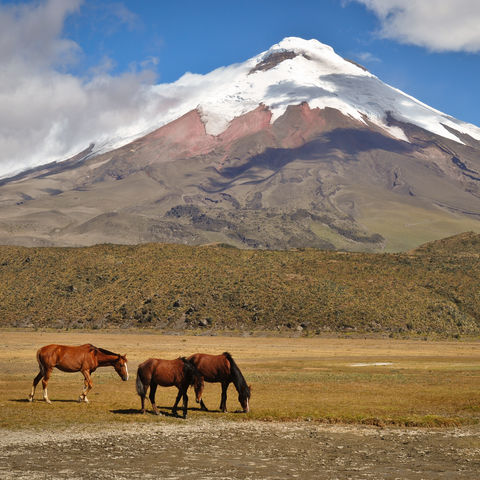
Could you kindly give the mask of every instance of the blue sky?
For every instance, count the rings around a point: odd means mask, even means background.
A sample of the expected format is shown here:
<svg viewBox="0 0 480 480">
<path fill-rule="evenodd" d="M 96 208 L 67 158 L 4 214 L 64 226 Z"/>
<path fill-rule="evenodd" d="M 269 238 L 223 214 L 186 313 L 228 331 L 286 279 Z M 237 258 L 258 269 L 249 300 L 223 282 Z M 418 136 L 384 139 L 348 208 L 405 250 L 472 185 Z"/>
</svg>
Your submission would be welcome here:
<svg viewBox="0 0 480 480">
<path fill-rule="evenodd" d="M 80 130 L 89 127 L 84 136 L 113 123 L 133 121 L 147 87 L 156 83 L 176 81 L 184 72 L 206 73 L 218 67 L 246 60 L 288 36 L 313 38 L 330 45 L 342 56 L 358 61 L 385 82 L 454 117 L 480 126 L 480 97 L 478 90 L 480 71 L 480 3 L 476 0 L 311 0 L 245 0 L 241 2 L 179 0 L 175 2 L 160 0 L 48 0 L 14 1 L 0 0 L 0 61 L 3 71 L 0 80 L 0 176 L 65 155 Z"/>
</svg>

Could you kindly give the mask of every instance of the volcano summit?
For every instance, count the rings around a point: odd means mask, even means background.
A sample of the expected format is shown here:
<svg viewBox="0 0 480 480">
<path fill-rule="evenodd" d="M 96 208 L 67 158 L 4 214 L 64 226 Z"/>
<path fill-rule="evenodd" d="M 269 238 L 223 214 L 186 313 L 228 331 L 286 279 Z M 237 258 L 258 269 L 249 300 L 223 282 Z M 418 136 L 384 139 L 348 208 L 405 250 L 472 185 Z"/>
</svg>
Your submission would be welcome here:
<svg viewBox="0 0 480 480">
<path fill-rule="evenodd" d="M 267 51 L 242 63 L 218 69 L 206 75 L 186 74 L 174 83 L 152 86 L 152 95 L 161 101 L 149 124 L 129 138 L 119 136 L 96 142 L 70 159 L 45 165 L 0 181 L 0 243 L 23 245 L 88 245 L 105 242 L 114 243 L 173 242 L 193 244 L 223 242 L 242 247 L 282 249 L 296 247 L 335 248 L 360 251 L 405 250 L 425 242 L 468 230 L 480 231 L 480 128 L 439 112 L 383 82 L 362 67 L 335 54 L 332 48 L 315 40 L 287 38 Z"/>
</svg>

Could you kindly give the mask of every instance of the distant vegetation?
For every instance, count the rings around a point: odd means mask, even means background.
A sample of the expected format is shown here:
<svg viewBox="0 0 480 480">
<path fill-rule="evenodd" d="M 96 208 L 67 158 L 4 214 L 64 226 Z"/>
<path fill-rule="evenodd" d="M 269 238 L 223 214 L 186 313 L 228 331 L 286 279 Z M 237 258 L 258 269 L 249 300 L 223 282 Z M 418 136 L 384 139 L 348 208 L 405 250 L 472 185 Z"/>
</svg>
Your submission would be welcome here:
<svg viewBox="0 0 480 480">
<path fill-rule="evenodd" d="M 329 332 L 349 332 L 383 334 L 394 336 L 432 335 L 451 336 L 480 334 L 480 235 L 468 233 L 423 246 L 412 252 L 401 254 L 344 253 L 311 249 L 284 251 L 241 250 L 223 245 L 196 247 L 165 244 L 150 244 L 134 246 L 101 245 L 79 248 L 48 248 L 0 247 L 0 325 L 17 327 L 87 329 L 116 328 L 142 328 L 171 330 L 224 331 L 236 332 L 269 331 L 307 335 Z"/>
</svg>

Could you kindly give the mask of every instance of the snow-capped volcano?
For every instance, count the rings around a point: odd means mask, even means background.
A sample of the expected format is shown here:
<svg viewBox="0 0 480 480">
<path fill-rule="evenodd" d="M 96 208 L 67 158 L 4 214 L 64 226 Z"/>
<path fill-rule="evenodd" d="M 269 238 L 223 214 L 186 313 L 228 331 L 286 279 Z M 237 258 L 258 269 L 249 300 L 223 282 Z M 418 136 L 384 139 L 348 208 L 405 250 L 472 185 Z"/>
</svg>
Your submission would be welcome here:
<svg viewBox="0 0 480 480">
<path fill-rule="evenodd" d="M 220 68 L 206 75 L 187 73 L 174 83 L 152 86 L 147 96 L 151 101 L 141 118 L 92 139 L 89 147 L 66 161 L 48 164 L 0 182 L 0 242 L 28 245 L 83 245 L 102 242 L 131 243 L 158 241 L 198 244 L 223 241 L 240 247 L 265 248 L 316 247 L 369 251 L 406 249 L 431 240 L 469 230 L 480 231 L 480 128 L 452 118 L 385 84 L 362 67 L 335 54 L 333 49 L 315 40 L 287 38 L 270 49 L 242 63 Z"/>
<path fill-rule="evenodd" d="M 225 131 L 232 120 L 253 110 L 260 105 L 266 106 L 272 113 L 271 122 L 282 116 L 289 105 L 296 105 L 306 102 L 312 108 L 333 108 L 352 118 L 363 122 L 367 119 L 387 131 L 391 135 L 402 140 L 409 141 L 401 128 L 392 126 L 387 122 L 390 116 L 399 121 L 416 125 L 426 130 L 458 142 L 463 142 L 450 128 L 480 140 L 480 128 L 455 119 L 428 106 L 408 95 L 386 84 L 362 67 L 337 55 L 331 47 L 316 40 L 306 40 L 294 37 L 288 37 L 264 52 L 242 63 L 220 68 L 205 75 L 187 73 L 174 83 L 152 86 L 152 96 L 158 100 L 158 114 L 146 120 L 141 132 L 128 132 L 127 138 L 102 139 L 101 151 L 122 145 L 178 118 L 196 108 L 200 112 L 208 134 L 216 136 Z"/>
</svg>

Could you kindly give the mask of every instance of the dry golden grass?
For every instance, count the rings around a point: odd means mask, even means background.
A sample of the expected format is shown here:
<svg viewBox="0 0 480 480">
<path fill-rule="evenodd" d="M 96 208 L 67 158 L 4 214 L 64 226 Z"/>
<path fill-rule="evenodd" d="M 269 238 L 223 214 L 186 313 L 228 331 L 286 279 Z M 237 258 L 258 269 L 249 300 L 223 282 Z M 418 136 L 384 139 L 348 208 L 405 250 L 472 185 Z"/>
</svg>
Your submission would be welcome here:
<svg viewBox="0 0 480 480">
<path fill-rule="evenodd" d="M 240 419 L 289 420 L 298 419 L 353 423 L 431 426 L 443 426 L 478 423 L 480 416 L 480 342 L 432 342 L 380 339 L 357 339 L 238 337 L 167 336 L 156 334 L 94 332 L 34 332 L 2 331 L 0 343 L 0 427 L 12 428 L 78 425 L 80 429 L 90 423 L 165 421 L 170 418 L 138 415 L 139 399 L 135 391 L 136 366 L 148 357 L 172 358 L 197 352 L 216 353 L 230 350 L 252 387 L 251 411 L 249 415 L 230 413 L 225 418 Z M 88 405 L 75 403 L 82 386 L 82 374 L 68 374 L 55 370 L 49 384 L 49 395 L 54 404 L 48 405 L 41 400 L 41 383 L 37 389 L 34 403 L 26 402 L 33 378 L 37 372 L 35 353 L 40 346 L 51 343 L 80 344 L 88 342 L 121 353 L 128 353 L 131 379 L 123 383 L 111 368 L 102 368 L 93 374 L 94 385 Z M 158 388 L 157 401 L 164 412 L 170 412 L 176 393 L 176 388 Z M 219 385 L 207 384 L 204 395 L 205 404 L 213 409 L 218 408 L 220 397 Z M 225 415 L 218 412 L 198 412 L 191 389 L 189 417 L 202 416 L 213 420 Z M 228 409 L 232 412 L 239 408 L 235 388 L 229 387 Z M 378 362 L 392 365 L 353 366 L 360 363 L 374 364 Z"/>
</svg>

